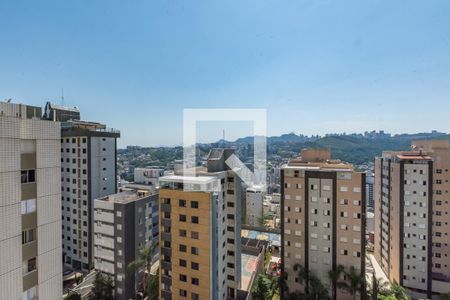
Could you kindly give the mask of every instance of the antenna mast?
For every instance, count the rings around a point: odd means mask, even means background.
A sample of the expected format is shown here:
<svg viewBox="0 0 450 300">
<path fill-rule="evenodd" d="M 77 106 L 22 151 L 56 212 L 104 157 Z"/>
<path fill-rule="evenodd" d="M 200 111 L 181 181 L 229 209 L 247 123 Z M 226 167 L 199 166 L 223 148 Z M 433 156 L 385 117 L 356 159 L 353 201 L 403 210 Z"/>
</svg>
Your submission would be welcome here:
<svg viewBox="0 0 450 300">
<path fill-rule="evenodd" d="M 64 106 L 64 90 L 62 87 L 61 92 L 61 105 Z"/>
</svg>

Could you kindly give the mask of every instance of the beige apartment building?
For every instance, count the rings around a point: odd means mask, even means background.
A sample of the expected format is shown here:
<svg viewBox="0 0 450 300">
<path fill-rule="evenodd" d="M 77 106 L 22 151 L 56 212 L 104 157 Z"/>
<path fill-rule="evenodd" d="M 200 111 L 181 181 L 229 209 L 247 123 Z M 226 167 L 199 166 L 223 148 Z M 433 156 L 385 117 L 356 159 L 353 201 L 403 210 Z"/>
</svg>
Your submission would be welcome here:
<svg viewBox="0 0 450 300">
<path fill-rule="evenodd" d="M 300 158 L 291 159 L 282 169 L 282 195 L 281 199 L 282 239 L 283 274 L 290 292 L 298 291 L 303 292 L 305 288 L 298 282 L 295 266 L 300 265 L 313 273 L 332 294 L 328 272 L 341 265 L 347 269 L 353 265 L 364 277 L 365 267 L 365 174 L 354 171 L 352 165 L 336 160 L 332 160 L 330 150 L 302 150 Z M 341 290 L 337 290 L 333 295 L 338 299 L 353 299 L 353 296 Z M 358 293 L 357 299 L 364 298 L 364 293 Z M 342 274 L 341 281 L 346 280 Z"/>
<path fill-rule="evenodd" d="M 381 157 L 376 159 L 375 170 L 376 177 L 375 186 L 375 257 L 391 282 L 397 283 L 406 288 L 414 299 L 427 298 L 435 298 L 442 293 L 448 293 L 450 289 L 450 239 L 448 227 L 449 223 L 450 199 L 450 152 L 448 140 L 412 141 L 412 151 L 394 152 L 385 151 Z"/>
<path fill-rule="evenodd" d="M 159 194 L 160 208 L 159 214 L 160 238 L 160 299 L 165 300 L 177 299 L 208 300 L 215 300 L 236 299 L 241 285 L 241 239 L 240 235 L 241 223 L 240 208 L 241 190 L 241 182 L 232 171 L 226 169 L 224 162 L 234 151 L 226 149 L 213 149 L 209 155 L 207 172 L 197 172 L 196 176 L 178 175 L 161 177 Z"/>
<path fill-rule="evenodd" d="M 60 123 L 41 119 L 41 108 L 19 104 L 0 102 L 0 299 L 22 299 L 27 300 L 42 299 L 62 299 L 62 269 L 60 189 Z"/>
</svg>

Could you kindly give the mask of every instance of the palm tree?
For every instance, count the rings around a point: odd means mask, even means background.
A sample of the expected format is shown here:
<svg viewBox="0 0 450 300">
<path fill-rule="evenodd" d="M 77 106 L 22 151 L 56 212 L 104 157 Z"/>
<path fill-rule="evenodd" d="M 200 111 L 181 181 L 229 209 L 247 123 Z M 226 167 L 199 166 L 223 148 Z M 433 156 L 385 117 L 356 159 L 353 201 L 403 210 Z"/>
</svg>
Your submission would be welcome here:
<svg viewBox="0 0 450 300">
<path fill-rule="evenodd" d="M 341 284 L 341 288 L 353 295 L 353 299 L 356 299 L 356 296 L 358 292 L 360 292 L 365 284 L 365 280 L 364 276 L 361 275 L 354 266 L 351 266 L 348 271 L 345 271 L 345 274 L 348 278 L 348 283 L 344 283 L 344 282 Z"/>
<path fill-rule="evenodd" d="M 331 270 L 328 272 L 328 276 L 330 280 L 331 284 L 331 288 L 332 298 L 333 300 L 336 299 L 336 289 L 338 286 L 338 281 L 340 277 L 344 271 L 344 266 L 340 265 L 337 265 L 335 269 Z"/>
<path fill-rule="evenodd" d="M 305 282 L 305 293 L 308 294 L 309 292 L 309 281 L 310 273 L 308 269 L 298 264 L 297 264 L 295 265 L 294 266 L 294 271 L 297 272 L 297 277 L 298 281 L 302 286 Z"/>
<path fill-rule="evenodd" d="M 137 259 L 130 263 L 127 267 L 127 276 L 134 276 L 138 273 L 145 267 L 145 271 L 142 280 L 139 284 L 147 295 L 150 295 L 150 291 L 149 289 L 151 285 L 151 277 L 150 272 L 152 264 L 153 253 L 157 246 L 157 243 L 151 243 L 150 247 L 140 247 Z"/>
<path fill-rule="evenodd" d="M 313 274 L 306 268 L 300 265 L 296 264 L 293 269 L 297 272 L 297 278 L 299 283 L 305 286 L 305 299 L 324 299 L 328 298 L 328 291 L 323 285 L 317 277 Z"/>
<path fill-rule="evenodd" d="M 389 293 L 388 283 L 380 278 L 377 278 L 373 272 L 372 276 L 371 285 L 370 289 L 368 289 L 369 296 L 370 296 L 372 300 L 378 300 L 378 296 L 381 295 L 387 296 Z"/>
<path fill-rule="evenodd" d="M 329 298 L 329 294 L 328 291 L 318 278 L 313 274 L 310 274 L 309 279 L 309 293 L 310 299 L 318 300 L 327 299 Z"/>
</svg>

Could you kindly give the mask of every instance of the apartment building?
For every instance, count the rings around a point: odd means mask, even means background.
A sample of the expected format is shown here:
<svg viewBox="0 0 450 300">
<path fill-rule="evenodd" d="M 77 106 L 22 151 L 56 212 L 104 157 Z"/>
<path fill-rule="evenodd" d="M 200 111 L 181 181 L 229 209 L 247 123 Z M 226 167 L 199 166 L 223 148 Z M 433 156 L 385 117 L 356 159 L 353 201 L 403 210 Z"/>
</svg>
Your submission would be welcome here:
<svg viewBox="0 0 450 300">
<path fill-rule="evenodd" d="M 94 122 L 81 121 L 78 109 L 74 108 L 68 108 L 47 103 L 45 110 L 45 116 L 49 119 L 61 121 L 61 206 L 63 218 L 62 222 L 63 258 L 65 265 L 74 269 L 87 272 L 93 268 L 93 245 L 92 241 L 93 225 L 93 200 L 117 192 L 116 162 L 117 158 L 117 140 L 120 136 L 120 132 L 106 127 L 106 125 Z"/>
<path fill-rule="evenodd" d="M 241 282 L 241 239 L 240 235 L 241 223 L 240 207 L 241 191 L 241 180 L 225 166 L 225 161 L 234 151 L 226 149 L 212 149 L 208 158 L 208 167 L 206 172 L 199 172 L 194 176 L 182 175 L 160 177 L 160 189 L 159 193 L 160 213 L 160 298 L 165 300 L 174 299 L 235 299 Z"/>
<path fill-rule="evenodd" d="M 328 272 L 341 265 L 347 269 L 353 265 L 364 277 L 365 269 L 365 174 L 354 171 L 352 165 L 331 159 L 331 153 L 327 150 L 302 150 L 300 158 L 291 159 L 282 169 L 282 195 L 281 199 L 282 239 L 283 274 L 290 292 L 297 291 L 304 292 L 304 287 L 298 282 L 295 266 L 299 265 L 307 269 L 318 278 L 331 293 L 331 285 L 328 276 Z M 351 295 L 341 290 L 337 290 L 334 294 L 337 299 L 354 299 Z M 356 297 L 364 298 L 364 291 Z"/>
<path fill-rule="evenodd" d="M 367 208 L 371 210 L 375 209 L 374 208 L 374 189 L 375 179 L 374 174 L 370 173 L 372 174 L 366 174 L 366 182 Z"/>
<path fill-rule="evenodd" d="M 375 206 L 375 257 L 391 282 L 395 282 L 406 288 L 414 299 L 435 297 L 442 293 L 448 293 L 450 289 L 450 239 L 447 228 L 449 220 L 450 160 L 449 140 L 433 140 L 429 141 L 412 141 L 412 151 L 394 152 L 385 151 L 381 157 L 376 159 Z"/>
<path fill-rule="evenodd" d="M 134 181 L 135 183 L 148 185 L 155 189 L 159 186 L 159 178 L 163 176 L 164 174 L 164 169 L 162 168 L 135 168 L 134 171 Z"/>
<path fill-rule="evenodd" d="M 246 224 L 253 226 L 261 226 L 264 219 L 263 210 L 264 196 L 265 198 L 266 192 L 264 186 L 260 185 L 254 185 L 246 189 L 246 204 L 245 208 L 246 218 Z"/>
<path fill-rule="evenodd" d="M 132 189 L 128 188 L 119 193 L 99 198 L 94 201 L 94 245 L 95 269 L 109 275 L 114 280 L 115 294 L 115 299 L 120 299 L 127 300 L 136 298 L 136 291 L 140 288 L 139 283 L 145 271 L 145 267 L 135 276 L 131 275 L 127 269 L 129 264 L 134 261 L 139 257 L 139 251 L 141 247 L 150 247 L 158 242 L 158 195 L 153 193 L 147 189 Z"/>
<path fill-rule="evenodd" d="M 60 123 L 42 119 L 42 108 L 20 104 L 0 102 L 0 299 L 62 299 L 61 222 L 60 197 Z"/>
</svg>

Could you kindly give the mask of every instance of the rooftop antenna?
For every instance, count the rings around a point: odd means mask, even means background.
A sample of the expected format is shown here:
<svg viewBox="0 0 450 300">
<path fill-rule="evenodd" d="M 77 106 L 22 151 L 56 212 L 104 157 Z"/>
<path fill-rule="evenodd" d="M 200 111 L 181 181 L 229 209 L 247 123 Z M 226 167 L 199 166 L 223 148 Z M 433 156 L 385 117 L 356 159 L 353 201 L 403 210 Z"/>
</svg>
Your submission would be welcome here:
<svg viewBox="0 0 450 300">
<path fill-rule="evenodd" d="M 64 90 L 62 87 L 61 92 L 61 105 L 64 106 Z"/>
<path fill-rule="evenodd" d="M 225 129 L 222 129 L 222 140 L 220 142 L 219 147 L 224 148 L 225 148 Z"/>
</svg>

